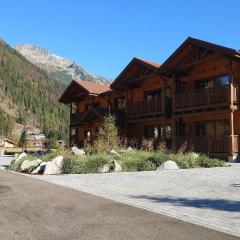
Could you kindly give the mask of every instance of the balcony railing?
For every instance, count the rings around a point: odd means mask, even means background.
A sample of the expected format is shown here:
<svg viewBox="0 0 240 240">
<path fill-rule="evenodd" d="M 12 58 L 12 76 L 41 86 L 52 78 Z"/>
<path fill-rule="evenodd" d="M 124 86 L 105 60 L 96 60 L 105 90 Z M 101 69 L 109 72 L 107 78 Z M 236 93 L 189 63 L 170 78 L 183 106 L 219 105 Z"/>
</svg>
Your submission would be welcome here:
<svg viewBox="0 0 240 240">
<path fill-rule="evenodd" d="M 231 85 L 225 85 L 227 86 L 223 86 L 216 88 L 210 88 L 206 89 L 187 92 L 179 93 L 175 94 L 174 103 L 174 111 L 188 108 L 190 108 L 213 105 L 219 105 L 223 104 L 226 105 L 232 103 L 234 104 L 237 103 L 237 88 Z"/>
<path fill-rule="evenodd" d="M 155 99 L 149 100 L 140 101 L 136 102 L 128 103 L 127 111 L 127 115 L 130 116 L 142 115 L 154 113 L 163 113 L 162 102 L 160 98 L 159 99 Z"/>
<path fill-rule="evenodd" d="M 77 124 L 79 122 L 83 115 L 83 113 L 77 112 L 76 113 L 72 113 L 70 117 L 70 121 L 71 125 Z"/>
<path fill-rule="evenodd" d="M 233 137 L 233 141 L 232 143 L 231 136 L 208 137 L 202 136 L 181 136 L 175 137 L 174 142 L 175 147 L 176 149 L 185 148 L 188 150 L 205 153 L 230 153 L 231 150 L 234 153 L 238 153 L 239 145 L 238 135 L 234 135 Z"/>
</svg>

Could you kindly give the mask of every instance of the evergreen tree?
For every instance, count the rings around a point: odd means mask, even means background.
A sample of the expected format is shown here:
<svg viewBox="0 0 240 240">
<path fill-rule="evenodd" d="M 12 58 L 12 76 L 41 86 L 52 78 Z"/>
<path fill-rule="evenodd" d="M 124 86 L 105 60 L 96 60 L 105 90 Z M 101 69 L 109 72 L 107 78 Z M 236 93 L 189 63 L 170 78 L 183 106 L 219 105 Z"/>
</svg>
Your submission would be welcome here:
<svg viewBox="0 0 240 240">
<path fill-rule="evenodd" d="M 96 142 L 95 141 L 95 146 L 98 152 L 101 152 L 108 151 L 115 148 L 119 147 L 120 143 L 120 140 L 118 134 L 118 130 L 116 126 L 115 117 L 112 115 L 110 114 L 104 117 L 103 125 L 99 128 L 99 130 Z"/>
<path fill-rule="evenodd" d="M 26 150 L 27 140 L 27 138 L 26 131 L 24 130 L 21 135 L 19 143 L 19 146 L 22 147 L 22 151 Z"/>
</svg>

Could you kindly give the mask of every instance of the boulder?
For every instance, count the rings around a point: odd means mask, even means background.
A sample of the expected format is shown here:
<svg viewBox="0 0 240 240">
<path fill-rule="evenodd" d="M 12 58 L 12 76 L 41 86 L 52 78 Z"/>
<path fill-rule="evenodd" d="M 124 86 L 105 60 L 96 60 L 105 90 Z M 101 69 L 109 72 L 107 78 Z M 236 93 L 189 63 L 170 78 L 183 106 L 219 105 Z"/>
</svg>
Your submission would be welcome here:
<svg viewBox="0 0 240 240">
<path fill-rule="evenodd" d="M 55 175 L 62 174 L 63 172 L 63 165 L 64 159 L 63 161 L 63 156 L 59 156 L 57 157 L 52 160 L 48 162 L 47 163 L 45 167 L 44 173 L 42 174 L 49 175 Z"/>
<path fill-rule="evenodd" d="M 107 173 L 112 172 L 110 171 L 114 168 L 113 163 L 108 163 L 104 165 L 101 170 L 101 173 Z"/>
<path fill-rule="evenodd" d="M 114 164 L 115 168 L 114 166 L 114 172 L 122 172 L 123 170 L 122 166 L 115 160 L 114 159 Z"/>
<path fill-rule="evenodd" d="M 113 154 L 117 156 L 120 156 L 120 154 L 113 149 L 108 153 Z"/>
<path fill-rule="evenodd" d="M 43 160 L 37 159 L 35 160 L 27 160 L 23 161 L 23 162 L 20 167 L 20 170 L 23 172 L 30 172 L 31 169 L 34 169 L 39 166 L 42 161 Z"/>
<path fill-rule="evenodd" d="M 179 169 L 179 168 L 175 161 L 167 160 L 169 161 L 167 161 L 162 164 L 161 165 L 157 170 L 174 170 Z"/>
<path fill-rule="evenodd" d="M 78 156 L 81 156 L 85 155 L 85 151 L 76 147 L 77 146 L 73 146 L 71 149 L 74 154 Z"/>
<path fill-rule="evenodd" d="M 135 150 L 131 148 L 133 147 L 129 146 L 127 149 L 127 152 L 135 152 Z"/>
<path fill-rule="evenodd" d="M 43 163 L 40 163 L 40 165 L 30 173 L 33 175 L 38 174 L 43 174 L 44 171 L 47 163 L 45 162 L 41 162 Z"/>
<path fill-rule="evenodd" d="M 11 162 L 14 163 L 12 162 L 17 162 L 28 156 L 25 152 L 23 152 L 21 153 L 15 157 L 15 159 Z"/>
</svg>

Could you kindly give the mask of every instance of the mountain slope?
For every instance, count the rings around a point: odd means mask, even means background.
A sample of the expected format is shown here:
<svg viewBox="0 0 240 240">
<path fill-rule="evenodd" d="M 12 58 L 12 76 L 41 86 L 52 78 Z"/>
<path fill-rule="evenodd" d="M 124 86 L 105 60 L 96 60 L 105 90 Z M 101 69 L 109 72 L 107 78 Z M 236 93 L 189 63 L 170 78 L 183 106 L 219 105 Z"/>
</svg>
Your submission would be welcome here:
<svg viewBox="0 0 240 240">
<path fill-rule="evenodd" d="M 5 135 L 9 135 L 11 130 L 10 126 L 14 120 L 15 121 L 31 126 L 37 127 L 47 132 L 50 130 L 55 130 L 59 131 L 61 135 L 67 135 L 68 127 L 68 110 L 65 106 L 61 105 L 58 101 L 60 95 L 66 86 L 55 79 L 50 77 L 45 71 L 33 64 L 15 50 L 8 45 L 2 40 L 0 40 L 0 98 L 1 102 L 0 111 L 0 119 L 3 119 L 4 124 L 0 124 L 0 133 L 4 133 Z M 10 109 L 11 114 L 5 109 Z"/>
<path fill-rule="evenodd" d="M 48 50 L 48 49 L 33 45 L 29 44 L 18 44 L 15 49 L 24 56 L 30 61 L 40 67 L 48 71 L 52 77 L 56 77 L 63 82 L 67 82 L 68 83 L 74 79 L 76 80 L 80 79 L 105 84 L 109 83 L 105 78 L 101 77 L 95 76 L 89 73 L 83 68 L 78 64 L 72 61 L 56 55 Z"/>
</svg>

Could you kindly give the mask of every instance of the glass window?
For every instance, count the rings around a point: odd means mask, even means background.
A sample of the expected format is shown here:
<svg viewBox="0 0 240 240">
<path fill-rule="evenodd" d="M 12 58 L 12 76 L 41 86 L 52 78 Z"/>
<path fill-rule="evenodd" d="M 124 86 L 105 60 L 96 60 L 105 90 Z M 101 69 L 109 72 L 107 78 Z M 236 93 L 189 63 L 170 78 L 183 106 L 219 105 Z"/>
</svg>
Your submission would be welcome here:
<svg viewBox="0 0 240 240">
<path fill-rule="evenodd" d="M 228 121 L 226 120 L 218 120 L 214 121 L 200 121 L 195 123 L 196 136 L 221 136 L 228 135 L 230 131 L 230 127 Z"/>
<path fill-rule="evenodd" d="M 195 83 L 195 89 L 204 89 L 216 87 L 227 85 L 230 83 L 230 75 L 223 75 L 219 76 L 211 78 L 200 80 L 196 80 Z"/>
<path fill-rule="evenodd" d="M 158 90 L 154 91 L 148 92 L 144 94 L 144 99 L 147 100 L 157 99 L 160 98 L 160 90 Z"/>
<path fill-rule="evenodd" d="M 114 99 L 114 102 L 115 108 L 119 109 L 123 109 L 126 108 L 126 99 L 123 95 L 123 97 L 119 97 Z"/>
<path fill-rule="evenodd" d="M 145 126 L 144 129 L 144 137 L 148 138 L 159 139 L 161 135 L 161 128 L 159 126 L 155 126 L 149 125 L 151 126 Z"/>
<path fill-rule="evenodd" d="M 222 121 L 217 121 L 216 124 L 216 136 L 218 136 L 229 135 L 230 131 L 230 127 L 228 121 L 226 120 L 220 120 Z"/>
<path fill-rule="evenodd" d="M 216 85 L 216 86 L 220 86 L 227 85 L 230 83 L 230 76 L 228 75 L 225 75 L 217 77 L 215 81 Z"/>
</svg>

